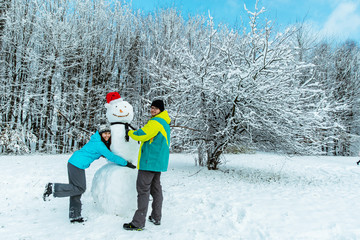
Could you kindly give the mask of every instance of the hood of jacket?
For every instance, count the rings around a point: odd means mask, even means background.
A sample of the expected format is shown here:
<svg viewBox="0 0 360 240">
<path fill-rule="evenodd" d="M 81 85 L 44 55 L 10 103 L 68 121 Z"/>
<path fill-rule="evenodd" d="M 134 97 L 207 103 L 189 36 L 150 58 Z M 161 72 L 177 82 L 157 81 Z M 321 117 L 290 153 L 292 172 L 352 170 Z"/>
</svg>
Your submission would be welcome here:
<svg viewBox="0 0 360 240">
<path fill-rule="evenodd" d="M 170 124 L 171 120 L 168 114 L 167 110 L 165 110 L 163 111 L 157 115 L 151 118 L 155 118 L 156 117 L 164 119 L 167 123 L 168 124 Z"/>
</svg>

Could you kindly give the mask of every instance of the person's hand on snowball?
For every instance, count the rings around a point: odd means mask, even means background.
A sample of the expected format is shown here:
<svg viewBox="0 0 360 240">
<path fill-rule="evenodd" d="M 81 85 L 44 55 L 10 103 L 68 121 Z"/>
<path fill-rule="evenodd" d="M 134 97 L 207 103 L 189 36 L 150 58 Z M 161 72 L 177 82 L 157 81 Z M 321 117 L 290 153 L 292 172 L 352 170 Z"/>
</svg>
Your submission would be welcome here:
<svg viewBox="0 0 360 240">
<path fill-rule="evenodd" d="M 136 166 L 132 164 L 132 163 L 128 161 L 126 167 L 128 167 L 132 169 L 135 169 L 136 167 Z"/>
</svg>

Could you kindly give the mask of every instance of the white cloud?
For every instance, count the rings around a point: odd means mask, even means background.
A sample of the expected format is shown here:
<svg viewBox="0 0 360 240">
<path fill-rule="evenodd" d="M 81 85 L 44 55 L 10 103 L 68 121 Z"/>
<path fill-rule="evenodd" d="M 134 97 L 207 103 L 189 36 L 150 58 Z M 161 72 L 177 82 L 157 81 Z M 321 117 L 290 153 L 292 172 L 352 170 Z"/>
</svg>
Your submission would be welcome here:
<svg viewBox="0 0 360 240">
<path fill-rule="evenodd" d="M 330 37 L 335 37 L 341 39 L 352 38 L 356 39 L 360 39 L 360 8 L 359 3 L 349 2 L 343 2 L 338 5 L 331 14 L 325 23 L 323 29 L 321 30 L 321 34 Z"/>
</svg>

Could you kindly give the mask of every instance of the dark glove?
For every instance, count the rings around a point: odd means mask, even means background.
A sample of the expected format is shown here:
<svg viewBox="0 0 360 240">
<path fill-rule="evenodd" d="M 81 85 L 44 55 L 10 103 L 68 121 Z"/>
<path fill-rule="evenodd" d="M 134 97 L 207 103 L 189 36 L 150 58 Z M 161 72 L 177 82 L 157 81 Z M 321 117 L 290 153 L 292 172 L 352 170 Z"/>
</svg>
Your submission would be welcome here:
<svg viewBox="0 0 360 240">
<path fill-rule="evenodd" d="M 128 160 L 126 167 L 128 167 L 134 169 L 137 167 L 135 166 L 130 162 Z"/>
</svg>

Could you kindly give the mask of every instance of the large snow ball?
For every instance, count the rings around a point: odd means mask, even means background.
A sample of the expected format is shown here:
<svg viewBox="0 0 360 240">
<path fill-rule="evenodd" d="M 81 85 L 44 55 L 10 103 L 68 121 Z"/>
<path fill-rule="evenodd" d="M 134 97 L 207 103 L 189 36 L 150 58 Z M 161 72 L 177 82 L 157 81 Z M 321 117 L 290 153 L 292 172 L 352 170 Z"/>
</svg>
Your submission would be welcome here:
<svg viewBox="0 0 360 240">
<path fill-rule="evenodd" d="M 97 170 L 93 178 L 91 191 L 96 206 L 105 212 L 110 214 L 114 214 L 119 216 L 123 216 L 127 217 L 134 213 L 134 210 L 136 210 L 137 202 L 136 182 L 137 174 L 137 170 L 123 167 L 113 163 L 108 163 Z"/>
</svg>

